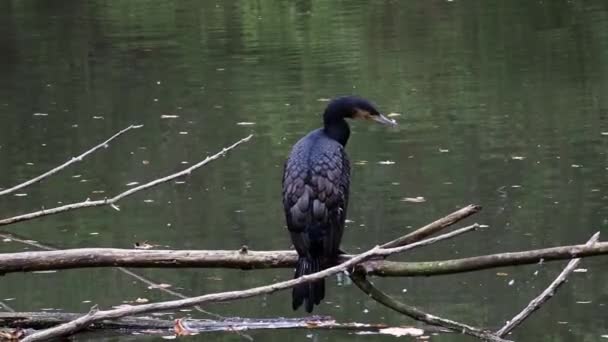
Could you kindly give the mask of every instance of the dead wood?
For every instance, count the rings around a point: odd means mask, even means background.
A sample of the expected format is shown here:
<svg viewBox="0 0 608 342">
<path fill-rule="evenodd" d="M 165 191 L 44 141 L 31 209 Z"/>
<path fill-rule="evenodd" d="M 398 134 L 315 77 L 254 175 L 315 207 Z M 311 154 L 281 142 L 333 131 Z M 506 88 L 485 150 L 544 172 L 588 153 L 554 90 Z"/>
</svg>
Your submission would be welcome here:
<svg viewBox="0 0 608 342">
<path fill-rule="evenodd" d="M 9 253 L 0 254 L 0 274 L 37 271 L 95 267 L 169 268 L 229 268 L 245 270 L 272 268 L 293 268 L 297 260 L 296 251 L 190 250 L 150 250 L 99 248 L 81 248 L 64 250 Z M 383 260 L 371 260 L 361 263 L 357 268 L 369 275 L 388 277 L 404 277 L 427 276 L 468 272 L 486 269 L 537 263 L 541 261 L 567 260 L 576 257 L 588 257 L 608 254 L 608 242 L 599 242 L 590 246 L 582 245 L 572 245 L 517 252 L 502 253 L 457 259 L 421 262 L 395 262 Z M 343 255 L 341 261 L 349 260 L 353 255 Z"/>
<path fill-rule="evenodd" d="M 416 320 L 432 325 L 440 326 L 453 331 L 473 336 L 483 340 L 496 342 L 505 341 L 498 336 L 489 331 L 486 331 L 475 327 L 451 320 L 427 313 L 419 309 L 401 302 L 388 295 L 377 288 L 366 278 L 364 274 L 358 273 L 352 273 L 351 278 L 358 287 L 376 301 L 398 312 L 408 316 Z"/>
<path fill-rule="evenodd" d="M 435 237 L 404 246 L 393 248 L 382 248 L 377 246 L 364 253 L 355 256 L 343 263 L 316 273 L 303 276 L 298 278 L 245 290 L 218 293 L 178 300 L 122 307 L 104 311 L 100 311 L 95 307 L 87 314 L 67 323 L 35 333 L 26 337 L 23 341 L 27 342 L 47 340 L 73 334 L 88 327 L 92 323 L 106 319 L 113 319 L 153 312 L 171 310 L 212 302 L 222 302 L 253 297 L 291 288 L 300 284 L 324 278 L 350 269 L 359 263 L 374 257 L 383 257 L 425 246 L 474 230 L 479 225 L 472 225 Z"/>
</svg>

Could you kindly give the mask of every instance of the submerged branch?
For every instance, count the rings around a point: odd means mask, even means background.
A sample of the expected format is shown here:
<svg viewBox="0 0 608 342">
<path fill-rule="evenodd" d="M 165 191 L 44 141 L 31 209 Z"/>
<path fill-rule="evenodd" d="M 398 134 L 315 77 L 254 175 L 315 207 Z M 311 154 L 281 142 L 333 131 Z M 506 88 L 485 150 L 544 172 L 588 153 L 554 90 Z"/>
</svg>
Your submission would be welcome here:
<svg viewBox="0 0 608 342">
<path fill-rule="evenodd" d="M 69 322 L 49 329 L 34 333 L 23 340 L 25 342 L 39 341 L 51 339 L 72 334 L 85 328 L 95 322 L 106 319 L 113 319 L 151 312 L 171 310 L 212 302 L 222 302 L 253 297 L 291 288 L 301 284 L 325 278 L 352 268 L 359 263 L 374 257 L 383 257 L 403 252 L 427 245 L 465 233 L 474 229 L 475 225 L 448 233 L 404 246 L 393 248 L 382 248 L 377 246 L 342 263 L 330 268 L 294 279 L 240 291 L 234 291 L 210 294 L 185 299 L 124 307 L 103 311 L 99 311 L 95 308 L 85 315 Z"/>
<path fill-rule="evenodd" d="M 567 277 L 571 274 L 581 261 L 580 257 L 571 260 L 558 276 L 540 295 L 535 298 L 519 313 L 509 321 L 499 330 L 495 334 L 501 337 L 504 336 L 514 329 L 530 316 L 534 311 L 538 309 L 553 296 L 559 287 L 565 282 Z M 596 232 L 587 242 L 584 246 L 593 246 L 599 239 L 600 232 Z"/>
<path fill-rule="evenodd" d="M 251 139 L 252 135 L 250 135 L 225 148 L 213 155 L 208 157 L 194 165 L 179 172 L 149 182 L 130 189 L 108 199 L 91 201 L 87 200 L 77 203 L 73 203 L 53 208 L 45 209 L 39 211 L 12 217 L 0 220 L 0 226 L 11 224 L 40 217 L 78 209 L 108 205 L 118 210 L 120 209 L 115 204 L 120 200 L 135 193 L 157 185 L 191 173 L 191 172 L 220 157 L 230 150 Z"/>
<path fill-rule="evenodd" d="M 439 326 L 458 332 L 473 336 L 488 341 L 505 341 L 491 332 L 451 320 L 432 315 L 412 306 L 403 303 L 391 297 L 380 290 L 367 280 L 364 274 L 358 273 L 352 273 L 351 278 L 356 285 L 365 293 L 378 302 L 398 312 L 408 316 L 416 320 L 429 324 Z"/>
<path fill-rule="evenodd" d="M 151 334 L 155 333 L 164 335 L 179 333 L 184 334 L 210 332 L 230 332 L 248 330 L 271 329 L 312 329 L 361 331 L 379 333 L 390 333 L 393 328 L 385 324 L 347 323 L 336 322 L 332 317 L 324 316 L 309 316 L 297 318 L 232 318 L 216 320 L 183 318 L 175 320 L 160 319 L 147 317 L 125 317 L 113 320 L 103 320 L 91 325 L 90 329 L 99 330 L 109 330 L 118 329 L 122 331 L 137 331 L 143 333 L 142 329 Z M 82 316 L 82 314 L 72 313 L 40 312 L 20 312 L 4 313 L 0 312 L 0 326 L 4 327 L 26 329 L 44 329 L 68 322 Z M 401 326 L 396 329 L 405 332 L 410 331 L 413 336 L 421 335 L 427 333 L 446 333 L 450 331 L 434 326 L 408 327 Z"/>
<path fill-rule="evenodd" d="M 76 157 L 72 157 L 71 159 L 60 165 L 34 178 L 22 183 L 7 189 L 0 190 L 0 196 L 4 195 L 9 194 L 23 188 L 40 181 L 64 169 L 70 165 L 76 162 L 82 161 L 86 157 L 102 147 L 106 147 L 111 141 L 128 131 L 134 129 L 140 128 L 144 125 L 132 125 L 116 133 L 112 136 L 103 142 L 88 150 Z"/>
</svg>

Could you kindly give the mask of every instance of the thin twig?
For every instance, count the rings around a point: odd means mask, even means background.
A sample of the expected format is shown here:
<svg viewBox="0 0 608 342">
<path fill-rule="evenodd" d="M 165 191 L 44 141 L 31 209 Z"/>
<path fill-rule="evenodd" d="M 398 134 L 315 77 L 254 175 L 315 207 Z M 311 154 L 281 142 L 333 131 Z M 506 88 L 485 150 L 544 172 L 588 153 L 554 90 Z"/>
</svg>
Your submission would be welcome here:
<svg viewBox="0 0 608 342">
<path fill-rule="evenodd" d="M 40 181 L 64 169 L 70 165 L 76 162 L 82 161 L 86 157 L 102 147 L 106 147 L 110 142 L 124 133 L 132 129 L 136 129 L 144 126 L 142 125 L 130 125 L 130 126 L 116 133 L 112 136 L 103 142 L 88 150 L 76 157 L 74 157 L 62 164 L 34 178 L 10 188 L 6 189 L 0 191 L 0 196 L 4 195 L 9 194 L 23 188 Z"/>
<path fill-rule="evenodd" d="M 435 221 L 420 228 L 411 233 L 381 245 L 382 248 L 392 248 L 408 244 L 419 241 L 429 236 L 438 232 L 451 225 L 480 211 L 481 207 L 480 206 L 471 204 Z"/>
<path fill-rule="evenodd" d="M 212 161 L 224 155 L 225 153 L 241 144 L 250 140 L 253 135 L 250 135 L 225 148 L 220 152 L 208 157 L 196 164 L 179 172 L 149 182 L 130 189 L 115 196 L 109 199 L 91 201 L 87 200 L 82 202 L 69 204 L 49 209 L 44 209 L 39 211 L 7 218 L 0 221 L 0 226 L 11 224 L 40 217 L 64 212 L 77 209 L 108 205 L 118 210 L 116 202 L 137 192 L 174 179 L 186 175 Z"/>
<path fill-rule="evenodd" d="M 428 324 L 439 326 L 449 329 L 455 332 L 463 333 L 469 335 L 485 340 L 498 342 L 499 341 L 505 341 L 491 332 L 451 320 L 439 317 L 425 312 L 419 309 L 401 302 L 383 292 L 373 285 L 370 281 L 366 279 L 365 274 L 355 272 L 351 274 L 351 278 L 356 285 L 365 293 L 378 302 L 398 312 L 406 315 L 416 320 L 424 322 Z"/>
<path fill-rule="evenodd" d="M 554 281 L 538 296 L 531 301 L 521 312 L 516 315 L 501 328 L 495 334 L 501 337 L 505 336 L 519 325 L 553 296 L 559 287 L 565 282 L 567 277 L 571 274 L 581 261 L 581 258 L 576 258 L 571 260 Z M 597 232 L 589 239 L 585 246 L 593 246 L 599 239 L 600 232 Z"/>
<path fill-rule="evenodd" d="M 125 274 L 130 276 L 147 285 L 173 296 L 184 299 L 189 297 L 183 294 L 162 286 L 159 284 L 123 267 L 116 267 L 116 269 Z M 60 251 L 60 249 L 51 246 L 47 244 L 43 244 L 37 241 L 16 236 L 14 233 L 0 232 L 0 238 L 6 239 L 23 244 L 49 251 Z M 205 310 L 198 306 L 193 306 L 196 310 L 207 315 L 220 319 L 224 319 L 225 317 Z M 13 309 L 8 311 L 14 311 Z"/>
<path fill-rule="evenodd" d="M 405 246 L 385 249 L 377 246 L 366 252 L 358 255 L 343 263 L 316 273 L 281 282 L 244 290 L 210 294 L 185 299 L 124 307 L 105 311 L 98 311 L 95 307 L 87 314 L 77 319 L 53 328 L 34 333 L 22 341 L 26 342 L 46 340 L 75 333 L 102 319 L 111 319 L 157 311 L 172 310 L 212 302 L 221 302 L 252 297 L 265 294 L 270 294 L 280 290 L 288 289 L 300 284 L 324 278 L 344 271 L 367 259 L 377 256 L 386 256 L 407 251 L 443 240 L 448 239 L 475 229 L 476 225 L 463 228 L 442 235 Z"/>
</svg>

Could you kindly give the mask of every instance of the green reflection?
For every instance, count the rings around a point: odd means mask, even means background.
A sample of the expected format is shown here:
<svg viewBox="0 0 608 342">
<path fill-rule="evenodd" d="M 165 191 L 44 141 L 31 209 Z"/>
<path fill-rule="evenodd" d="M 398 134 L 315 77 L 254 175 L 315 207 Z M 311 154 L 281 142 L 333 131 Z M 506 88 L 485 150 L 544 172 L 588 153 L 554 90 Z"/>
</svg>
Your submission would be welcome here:
<svg viewBox="0 0 608 342">
<path fill-rule="evenodd" d="M 28 189 L 26 197 L 0 198 L 1 216 L 117 193 L 134 181 L 144 182 L 185 167 L 253 132 L 256 139 L 186 179 L 186 184 L 167 184 L 123 201 L 120 213 L 110 209 L 84 210 L 12 226 L 8 229 L 60 247 L 127 247 L 144 240 L 174 248 L 239 248 L 268 249 L 289 247 L 280 204 L 281 167 L 292 143 L 318 125 L 325 98 L 355 92 L 373 100 L 383 111 L 399 113 L 400 129 L 389 131 L 355 123 L 348 151 L 354 165 L 349 224 L 343 247 L 352 252 L 393 238 L 470 202 L 482 203 L 485 211 L 474 219 L 492 229 L 402 257 L 416 260 L 445 258 L 581 242 L 608 223 L 608 135 L 608 105 L 605 95 L 608 91 L 608 3 L 601 1 L 570 2 L 490 1 L 295 1 L 122 1 L 25 1 L 0 3 L 0 124 L 0 186 L 6 187 L 32 177 L 85 150 L 110 134 L 135 122 L 145 127 L 120 139 L 109 148 L 58 175 Z M 510 276 L 501 278 L 493 271 L 425 279 L 378 279 L 384 289 L 432 312 L 475 324 L 493 327 L 512 315 L 553 278 L 560 265 L 503 270 Z M 170 299 L 112 269 L 4 276 L 1 288 L 16 310 L 36 310 L 50 307 L 85 312 L 92 302 L 106 307 L 139 297 Z M 590 273 L 578 274 L 516 337 L 531 340 L 595 340 L 604 333 L 603 304 L 608 296 L 602 258 L 584 262 Z M 244 288 L 291 276 L 291 270 L 250 272 L 211 270 L 141 270 L 143 274 L 192 294 Z M 338 286 L 334 279 L 319 313 L 332 315 L 341 320 L 402 324 L 410 321 L 379 306 L 351 286 Z M 264 298 L 211 306 L 207 309 L 229 316 L 298 316 L 289 309 L 287 292 Z M 307 340 L 307 332 L 255 334 L 265 340 Z M 314 333 L 317 340 L 370 339 L 336 333 Z M 407 203 L 401 198 L 423 196 L 426 203 Z M 21 246 L 4 242 L 5 251 L 22 250 Z M 233 335 L 212 335 L 211 339 L 237 340 Z M 180 116 L 175 119 L 160 119 L 167 114 Z"/>
</svg>

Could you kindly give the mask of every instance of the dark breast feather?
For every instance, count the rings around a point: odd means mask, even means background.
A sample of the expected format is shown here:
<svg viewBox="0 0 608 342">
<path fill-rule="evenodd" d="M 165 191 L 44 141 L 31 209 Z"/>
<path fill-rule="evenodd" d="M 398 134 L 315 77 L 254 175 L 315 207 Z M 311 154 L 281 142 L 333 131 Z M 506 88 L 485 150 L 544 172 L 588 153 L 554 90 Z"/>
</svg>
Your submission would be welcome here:
<svg viewBox="0 0 608 342">
<path fill-rule="evenodd" d="M 302 148 L 295 148 L 285 164 L 283 180 L 283 202 L 288 228 L 291 233 L 293 242 L 300 255 L 312 253 L 317 254 L 322 250 L 322 254 L 328 258 L 337 255 L 343 231 L 347 208 L 350 177 L 350 167 L 348 159 L 343 147 L 333 142 L 323 143 L 309 151 L 308 155 L 301 153 Z"/>
</svg>

